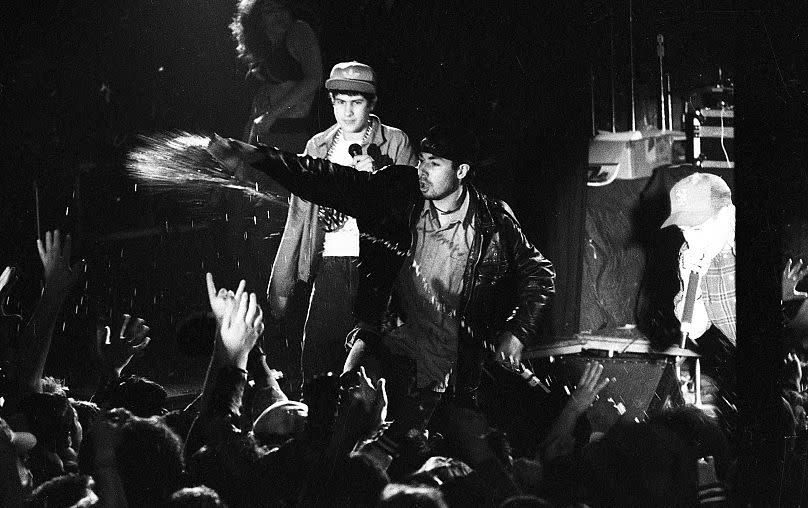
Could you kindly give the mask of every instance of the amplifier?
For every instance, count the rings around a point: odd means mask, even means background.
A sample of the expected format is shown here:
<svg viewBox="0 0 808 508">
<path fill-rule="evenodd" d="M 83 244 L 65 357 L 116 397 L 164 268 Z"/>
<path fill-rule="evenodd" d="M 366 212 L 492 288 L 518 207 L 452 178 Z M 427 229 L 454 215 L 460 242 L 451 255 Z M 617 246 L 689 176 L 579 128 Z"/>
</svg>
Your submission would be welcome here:
<svg viewBox="0 0 808 508">
<path fill-rule="evenodd" d="M 676 406 L 684 403 L 675 372 L 675 360 L 664 357 L 649 358 L 638 355 L 628 355 L 612 358 L 589 354 L 562 357 L 554 363 L 551 372 L 555 382 L 563 383 L 571 393 L 588 362 L 597 361 L 604 366 L 602 376 L 614 379 L 601 392 L 586 414 L 593 431 L 604 432 L 619 421 L 641 422 L 658 413 L 666 406 Z"/>
</svg>

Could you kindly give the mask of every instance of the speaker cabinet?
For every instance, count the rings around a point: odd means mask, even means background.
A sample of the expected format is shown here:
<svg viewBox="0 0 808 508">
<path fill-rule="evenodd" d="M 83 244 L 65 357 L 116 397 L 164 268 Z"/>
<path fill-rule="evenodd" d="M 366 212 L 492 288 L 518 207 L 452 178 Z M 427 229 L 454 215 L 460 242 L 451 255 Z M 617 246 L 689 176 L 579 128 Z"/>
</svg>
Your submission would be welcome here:
<svg viewBox="0 0 808 508">
<path fill-rule="evenodd" d="M 585 368 L 587 362 L 600 362 L 604 367 L 602 376 L 612 378 L 611 382 L 601 391 L 598 398 L 586 413 L 593 431 L 604 432 L 621 419 L 629 421 L 644 421 L 649 417 L 659 413 L 666 404 L 674 406 L 684 403 L 676 377 L 673 359 L 663 358 L 650 358 L 646 355 L 624 356 L 612 358 L 585 354 L 585 355 L 566 356 L 555 359 L 551 372 L 554 384 L 562 383 L 571 394 Z"/>
</svg>

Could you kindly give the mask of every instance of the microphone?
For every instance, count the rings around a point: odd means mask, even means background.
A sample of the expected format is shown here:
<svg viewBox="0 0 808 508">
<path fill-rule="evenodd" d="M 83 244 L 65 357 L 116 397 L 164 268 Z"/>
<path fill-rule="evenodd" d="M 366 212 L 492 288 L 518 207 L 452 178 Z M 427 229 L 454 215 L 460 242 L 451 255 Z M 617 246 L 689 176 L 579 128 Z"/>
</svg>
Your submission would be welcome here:
<svg viewBox="0 0 808 508">
<path fill-rule="evenodd" d="M 353 157 L 357 156 L 362 154 L 362 146 L 356 143 L 354 143 L 349 146 L 348 151 L 350 156 Z"/>
<path fill-rule="evenodd" d="M 691 271 L 689 276 L 687 290 L 685 298 L 685 302 L 683 310 L 682 323 L 692 323 L 692 318 L 696 293 L 699 283 L 699 273 Z M 681 348 L 684 349 L 687 341 L 687 334 L 683 334 L 681 345 Z"/>
<path fill-rule="evenodd" d="M 371 143 L 367 149 L 367 154 L 373 158 L 374 162 L 378 162 L 382 159 L 382 154 L 380 149 L 378 145 Z"/>
</svg>

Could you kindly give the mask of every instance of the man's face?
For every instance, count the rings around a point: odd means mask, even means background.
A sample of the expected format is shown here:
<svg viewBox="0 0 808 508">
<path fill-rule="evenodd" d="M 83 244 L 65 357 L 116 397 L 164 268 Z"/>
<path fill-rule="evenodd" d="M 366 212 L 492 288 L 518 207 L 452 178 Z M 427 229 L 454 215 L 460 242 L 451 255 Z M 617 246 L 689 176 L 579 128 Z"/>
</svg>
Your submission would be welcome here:
<svg viewBox="0 0 808 508">
<path fill-rule="evenodd" d="M 451 160 L 435 156 L 426 152 L 420 154 L 418 169 L 420 190 L 425 199 L 438 200 L 447 197 L 459 188 L 461 180 L 458 176 L 458 170 L 454 168 Z"/>
<path fill-rule="evenodd" d="M 335 118 L 340 127 L 344 132 L 351 133 L 359 133 L 367 127 L 369 116 L 375 105 L 363 96 L 358 94 L 346 94 L 340 93 L 332 96 L 332 102 Z"/>
<path fill-rule="evenodd" d="M 708 251 L 720 249 L 726 241 L 728 236 L 723 223 L 717 214 L 701 224 L 694 226 L 679 226 L 680 229 L 689 247 L 695 249 Z"/>
<path fill-rule="evenodd" d="M 280 5 L 271 1 L 266 1 L 261 9 L 261 16 L 264 23 L 265 33 L 268 38 L 273 45 L 279 44 L 283 39 L 292 20 L 291 13 Z"/>
</svg>

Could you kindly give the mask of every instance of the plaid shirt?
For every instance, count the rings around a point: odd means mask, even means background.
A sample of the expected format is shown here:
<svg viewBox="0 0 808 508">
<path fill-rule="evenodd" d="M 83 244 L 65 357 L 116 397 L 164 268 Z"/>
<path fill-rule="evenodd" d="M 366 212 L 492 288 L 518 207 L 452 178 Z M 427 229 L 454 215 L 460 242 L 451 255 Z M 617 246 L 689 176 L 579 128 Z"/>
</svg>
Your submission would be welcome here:
<svg viewBox="0 0 808 508">
<path fill-rule="evenodd" d="M 700 284 L 701 301 L 706 309 L 707 316 L 711 324 L 718 328 L 734 346 L 736 342 L 736 300 L 735 277 L 735 245 L 725 247 L 719 254 L 714 257 L 705 275 L 701 277 Z M 680 266 L 680 290 L 674 300 L 674 304 L 678 304 L 685 296 L 685 282 L 690 274 L 683 273 L 682 262 L 683 253 L 687 250 L 686 242 L 680 250 L 679 256 Z"/>
</svg>

